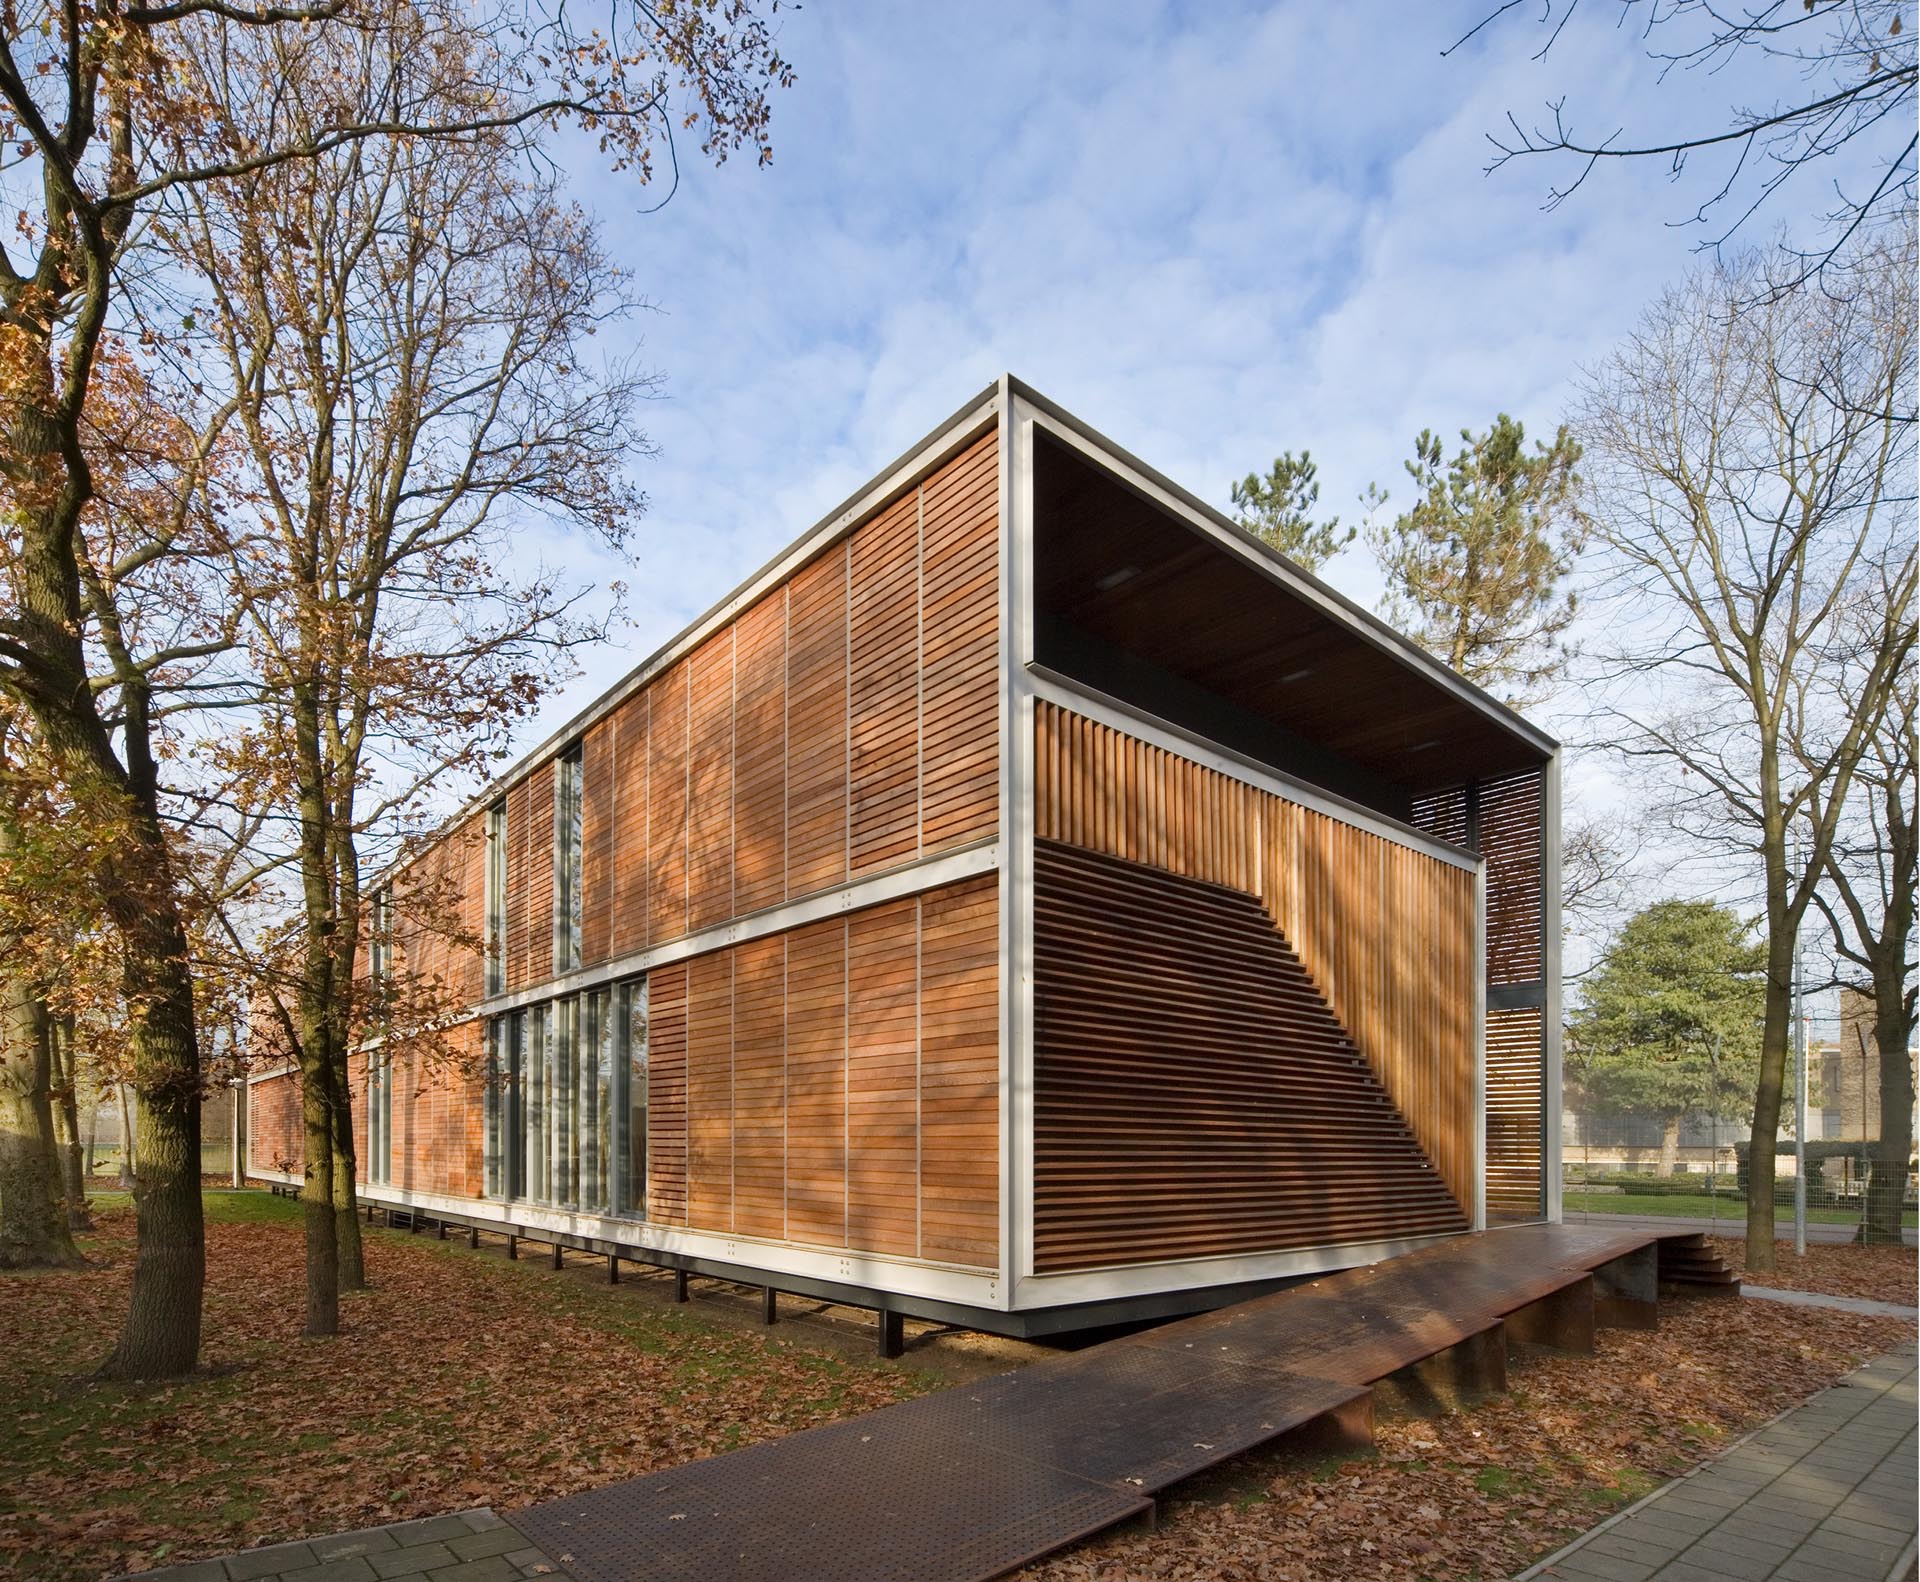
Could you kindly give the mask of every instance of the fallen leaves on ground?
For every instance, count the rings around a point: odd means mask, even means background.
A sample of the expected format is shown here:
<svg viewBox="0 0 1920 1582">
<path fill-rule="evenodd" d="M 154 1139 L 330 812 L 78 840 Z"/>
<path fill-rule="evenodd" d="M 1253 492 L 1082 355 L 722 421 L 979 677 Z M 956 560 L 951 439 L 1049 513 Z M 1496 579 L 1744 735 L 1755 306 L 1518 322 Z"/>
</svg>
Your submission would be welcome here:
<svg viewBox="0 0 1920 1582">
<path fill-rule="evenodd" d="M 1791 1241 L 1776 1242 L 1776 1268 L 1765 1272 L 1745 1270 L 1745 1241 L 1725 1238 L 1714 1240 L 1715 1251 L 1749 1284 L 1916 1306 L 1916 1279 L 1920 1272 L 1920 1252 L 1911 1247 L 1838 1245 L 1810 1243 L 1803 1258 L 1794 1253 Z"/>
<path fill-rule="evenodd" d="M 623 1301 L 610 1292 L 447 1244 L 377 1232 L 366 1237 L 371 1290 L 344 1299 L 345 1334 L 328 1341 L 299 1339 L 305 1291 L 299 1223 L 210 1223 L 202 1375 L 167 1385 L 123 1388 L 90 1378 L 122 1319 L 133 1252 L 129 1211 L 103 1213 L 88 1270 L 0 1278 L 0 1321 L 13 1365 L 8 1413 L 0 1415 L 0 1573 L 76 1582 L 276 1541 L 488 1504 L 508 1508 L 629 1477 L 872 1408 L 927 1388 L 918 1374 L 832 1358 L 772 1335 L 721 1333 L 694 1316 Z"/>
<path fill-rule="evenodd" d="M 1313 1458 L 1274 1449 L 1243 1456 L 1162 1495 L 1157 1531 L 1121 1530 L 1017 1573 L 1026 1582 L 1415 1582 L 1508 1577 L 1651 1488 L 1912 1335 L 1901 1321 L 1743 1301 L 1700 1299 L 1666 1303 L 1658 1332 L 1602 1331 L 1593 1359 L 1516 1351 L 1506 1394 L 1471 1410 L 1439 1418 L 1381 1422 L 1372 1453 Z"/>
</svg>

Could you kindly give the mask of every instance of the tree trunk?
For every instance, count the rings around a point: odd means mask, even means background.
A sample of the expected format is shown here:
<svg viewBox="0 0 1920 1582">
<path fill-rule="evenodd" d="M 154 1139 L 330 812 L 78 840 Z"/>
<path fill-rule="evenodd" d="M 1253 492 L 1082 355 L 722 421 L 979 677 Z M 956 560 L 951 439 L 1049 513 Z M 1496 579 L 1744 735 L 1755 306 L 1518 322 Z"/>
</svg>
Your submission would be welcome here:
<svg viewBox="0 0 1920 1582">
<path fill-rule="evenodd" d="M 129 1309 L 119 1340 L 103 1366 L 103 1375 L 119 1379 L 161 1378 L 190 1373 L 197 1367 L 205 1273 L 204 1221 L 200 1177 L 201 1150 L 199 1069 L 187 941 L 176 907 L 154 906 L 139 919 L 115 918 L 125 949 L 127 1003 L 146 1007 L 129 1028 L 137 1110 L 134 1149 L 137 1255 Z M 159 846 L 156 872 L 164 872 L 164 845 Z"/>
<path fill-rule="evenodd" d="M 44 1002 L 17 976 L 8 982 L 0 1029 L 0 1267 L 25 1268 L 74 1267 L 84 1262 L 72 1239 L 60 1202 L 59 1176 L 52 1131 L 50 1021 Z"/>
<path fill-rule="evenodd" d="M 1914 1071 L 1908 1054 L 1914 1025 L 1904 995 L 1905 966 L 1902 958 L 1891 971 L 1875 971 L 1875 1042 L 1879 1057 L 1879 1136 L 1873 1148 L 1865 1217 L 1858 1237 L 1862 1242 L 1901 1245 L 1906 1183 L 1913 1146 Z"/>
<path fill-rule="evenodd" d="M 116 1082 L 116 1095 L 120 1125 L 120 1147 L 117 1184 L 121 1190 L 131 1193 L 135 1187 L 137 1175 L 137 1162 L 135 1156 L 135 1134 L 134 1111 L 129 1084 Z"/>
<path fill-rule="evenodd" d="M 302 1050 L 300 1070 L 304 1152 L 304 1179 L 301 1197 L 304 1208 L 307 1286 L 305 1334 L 311 1337 L 336 1335 L 339 1329 L 339 1274 L 337 1220 L 335 1207 L 332 1133 L 334 1104 L 332 1062 L 316 1050 L 325 1043 L 324 1009 L 310 1002 L 303 1007 Z"/>
<path fill-rule="evenodd" d="M 1762 1045 L 1750 1137 L 1746 1229 L 1745 1267 L 1764 1273 L 1776 1269 L 1774 1189 L 1776 1177 L 1776 1148 L 1782 1105 L 1792 1011 L 1793 957 L 1794 939 L 1791 927 L 1775 927 L 1770 918 Z"/>
<path fill-rule="evenodd" d="M 1659 1175 L 1670 1178 L 1676 1173 L 1682 1117 L 1677 1114 L 1669 1114 L 1664 1118 L 1659 1167 Z"/>
<path fill-rule="evenodd" d="M 335 1075 L 336 1087 L 332 1129 L 332 1187 L 335 1212 L 339 1282 L 342 1290 L 363 1290 L 367 1285 L 357 1199 L 357 1164 L 352 1125 L 352 1086 L 336 1064 Z"/>
<path fill-rule="evenodd" d="M 54 1019 L 49 1030 L 53 1083 L 53 1123 L 69 1229 L 73 1231 L 90 1231 L 92 1224 L 86 1196 L 87 1177 L 83 1164 L 80 1136 L 78 1093 L 79 1077 L 73 1018 L 67 1016 Z"/>
</svg>

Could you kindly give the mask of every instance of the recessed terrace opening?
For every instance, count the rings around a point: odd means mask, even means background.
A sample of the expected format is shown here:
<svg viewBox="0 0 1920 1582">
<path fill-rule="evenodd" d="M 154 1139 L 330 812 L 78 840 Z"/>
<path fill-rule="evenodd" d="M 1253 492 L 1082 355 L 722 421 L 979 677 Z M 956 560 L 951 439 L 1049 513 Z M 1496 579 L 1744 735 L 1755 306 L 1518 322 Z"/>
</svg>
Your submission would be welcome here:
<svg viewBox="0 0 1920 1582">
<path fill-rule="evenodd" d="M 1037 664 L 1119 703 L 1404 822 L 1416 797 L 1434 790 L 1537 768 L 1546 762 L 1553 744 L 1498 703 L 1446 672 L 1365 613 L 1144 468 L 1130 478 L 1103 465 L 1064 436 L 1036 423 L 1033 470 L 1035 656 Z"/>
</svg>

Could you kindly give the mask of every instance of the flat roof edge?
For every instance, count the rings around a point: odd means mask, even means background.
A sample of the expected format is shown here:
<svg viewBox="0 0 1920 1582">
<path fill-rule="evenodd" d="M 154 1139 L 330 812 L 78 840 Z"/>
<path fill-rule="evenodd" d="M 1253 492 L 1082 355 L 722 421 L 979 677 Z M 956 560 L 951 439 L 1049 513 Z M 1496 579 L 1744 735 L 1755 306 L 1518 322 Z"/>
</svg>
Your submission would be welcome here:
<svg viewBox="0 0 1920 1582">
<path fill-rule="evenodd" d="M 1548 757 L 1558 753 L 1560 742 L 1512 708 L 1447 666 L 1403 634 L 1250 533 L 1232 519 L 1011 373 L 1004 380 L 1007 390 L 1178 500 L 1182 505 L 1232 536 L 1227 546 L 1285 583 L 1291 583 L 1335 618 L 1406 667 L 1454 691 L 1492 721 Z"/>
</svg>

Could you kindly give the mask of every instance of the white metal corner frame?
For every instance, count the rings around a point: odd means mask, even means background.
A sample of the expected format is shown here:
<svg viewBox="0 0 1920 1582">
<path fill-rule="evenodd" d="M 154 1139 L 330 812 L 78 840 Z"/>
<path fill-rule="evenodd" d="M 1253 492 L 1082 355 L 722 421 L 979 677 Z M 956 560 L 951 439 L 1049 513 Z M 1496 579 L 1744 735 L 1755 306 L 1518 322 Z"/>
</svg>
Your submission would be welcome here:
<svg viewBox="0 0 1920 1582">
<path fill-rule="evenodd" d="M 1440 1238 L 1430 1236 L 1044 1274 L 1034 1269 L 1034 851 L 1036 820 L 1034 725 L 1037 701 L 1054 702 L 1225 775 L 1474 875 L 1473 1115 L 1475 1172 L 1469 1222 L 1476 1231 L 1486 1226 L 1485 862 L 1479 855 L 1276 770 L 1039 664 L 1034 639 L 1034 432 L 1041 429 L 1215 541 L 1328 608 L 1343 625 L 1355 625 L 1342 601 L 1265 563 L 1144 466 L 1044 403 L 1010 377 L 1005 378 L 1001 433 L 1003 545 L 1002 928 L 1008 946 L 1002 965 L 1003 1089 L 1003 1253 L 1008 1305 L 1018 1310 L 1317 1274 L 1398 1255 Z M 1461 681 L 1452 689 L 1511 729 L 1517 718 Z M 1523 736 L 1552 751 L 1552 743 L 1520 721 Z"/>
</svg>

